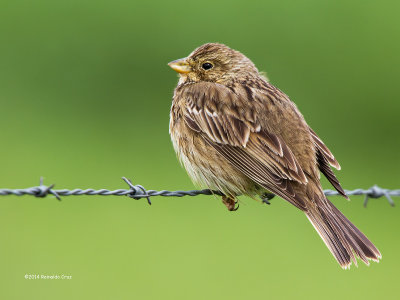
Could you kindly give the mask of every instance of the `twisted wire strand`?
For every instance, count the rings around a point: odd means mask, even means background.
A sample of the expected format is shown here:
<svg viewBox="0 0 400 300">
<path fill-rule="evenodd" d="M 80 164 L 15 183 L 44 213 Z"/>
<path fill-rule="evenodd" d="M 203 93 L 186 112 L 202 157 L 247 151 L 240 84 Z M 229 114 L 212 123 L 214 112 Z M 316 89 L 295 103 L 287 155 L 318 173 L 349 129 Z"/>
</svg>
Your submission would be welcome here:
<svg viewBox="0 0 400 300">
<path fill-rule="evenodd" d="M 163 190 L 159 191 L 153 190 L 146 190 L 142 185 L 133 185 L 129 179 L 122 177 L 130 189 L 119 189 L 115 190 L 101 189 L 75 189 L 71 190 L 67 189 L 54 189 L 54 184 L 47 186 L 43 184 L 43 178 L 41 178 L 38 186 L 21 189 L 0 189 L 0 196 L 14 195 L 18 196 L 29 195 L 37 197 L 45 197 L 52 194 L 56 199 L 61 200 L 60 196 L 73 196 L 88 195 L 111 196 L 127 196 L 137 200 L 144 198 L 147 199 L 148 204 L 152 204 L 150 198 L 155 196 L 172 197 L 194 196 L 203 195 L 221 195 L 223 194 L 219 191 L 208 190 L 210 189 L 181 191 L 182 190 L 173 191 Z M 345 190 L 347 195 L 365 195 L 364 206 L 366 207 L 370 198 L 378 198 L 385 197 L 391 206 L 395 205 L 391 196 L 400 196 L 400 189 L 395 190 L 385 189 L 375 185 L 368 189 Z M 332 190 L 324 190 L 324 194 L 327 196 L 336 196 L 340 194 L 336 191 Z"/>
</svg>

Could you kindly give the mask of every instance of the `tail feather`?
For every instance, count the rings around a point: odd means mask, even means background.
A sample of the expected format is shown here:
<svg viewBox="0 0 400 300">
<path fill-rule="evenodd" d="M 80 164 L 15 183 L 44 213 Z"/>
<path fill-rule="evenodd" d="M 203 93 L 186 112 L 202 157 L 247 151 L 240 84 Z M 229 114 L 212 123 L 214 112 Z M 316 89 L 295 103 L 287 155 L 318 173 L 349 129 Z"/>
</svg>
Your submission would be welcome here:
<svg viewBox="0 0 400 300">
<path fill-rule="evenodd" d="M 314 202 L 316 205 L 306 211 L 305 212 L 308 218 L 342 268 L 346 269 L 350 267 L 352 260 L 357 267 L 357 262 L 356 257 L 362 260 L 365 264 L 369 265 L 369 260 L 377 261 L 378 262 L 381 257 L 380 252 L 366 236 L 341 213 L 325 196 L 315 196 Z"/>
</svg>

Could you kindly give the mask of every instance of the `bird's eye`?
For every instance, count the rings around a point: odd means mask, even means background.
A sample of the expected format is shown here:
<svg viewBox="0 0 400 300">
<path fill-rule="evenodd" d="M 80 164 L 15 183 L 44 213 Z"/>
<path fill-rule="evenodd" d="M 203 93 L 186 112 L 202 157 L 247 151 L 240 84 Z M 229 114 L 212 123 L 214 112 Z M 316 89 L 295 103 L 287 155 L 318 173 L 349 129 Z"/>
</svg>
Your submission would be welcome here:
<svg viewBox="0 0 400 300">
<path fill-rule="evenodd" d="M 204 70 L 208 70 L 212 68 L 214 66 L 210 63 L 204 63 L 202 66 L 202 67 Z"/>
</svg>

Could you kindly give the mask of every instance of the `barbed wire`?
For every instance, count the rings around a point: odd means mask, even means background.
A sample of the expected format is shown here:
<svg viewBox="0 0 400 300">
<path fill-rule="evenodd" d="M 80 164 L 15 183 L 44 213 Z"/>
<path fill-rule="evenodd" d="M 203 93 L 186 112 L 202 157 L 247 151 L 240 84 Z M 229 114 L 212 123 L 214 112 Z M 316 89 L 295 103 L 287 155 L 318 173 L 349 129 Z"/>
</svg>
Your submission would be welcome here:
<svg viewBox="0 0 400 300">
<path fill-rule="evenodd" d="M 43 178 L 40 178 L 40 182 L 38 186 L 21 189 L 0 189 L 0 196 L 14 195 L 18 196 L 29 195 L 37 197 L 45 197 L 49 195 L 53 195 L 57 199 L 61 201 L 61 196 L 78 196 L 83 195 L 114 196 L 127 196 L 136 200 L 146 198 L 149 205 L 151 205 L 151 197 L 159 196 L 168 197 L 199 196 L 197 195 L 224 195 L 219 191 L 214 191 L 209 189 L 181 191 L 182 190 L 173 191 L 163 190 L 159 191 L 153 190 L 146 190 L 142 185 L 133 185 L 129 179 L 122 177 L 130 189 L 119 189 L 115 190 L 101 189 L 75 189 L 71 190 L 67 189 L 53 189 L 55 185 L 54 184 L 47 186 L 43 184 Z M 364 202 L 364 206 L 366 207 L 370 198 L 378 198 L 385 197 L 391 206 L 395 205 L 391 196 L 400 196 L 400 189 L 395 190 L 385 189 L 375 185 L 368 189 L 345 190 L 345 193 L 350 196 L 353 195 L 365 195 Z M 336 196 L 340 194 L 336 191 L 332 190 L 324 190 L 324 194 L 327 196 Z M 269 205 L 269 201 L 273 196 L 271 193 L 272 197 L 262 200 Z"/>
</svg>

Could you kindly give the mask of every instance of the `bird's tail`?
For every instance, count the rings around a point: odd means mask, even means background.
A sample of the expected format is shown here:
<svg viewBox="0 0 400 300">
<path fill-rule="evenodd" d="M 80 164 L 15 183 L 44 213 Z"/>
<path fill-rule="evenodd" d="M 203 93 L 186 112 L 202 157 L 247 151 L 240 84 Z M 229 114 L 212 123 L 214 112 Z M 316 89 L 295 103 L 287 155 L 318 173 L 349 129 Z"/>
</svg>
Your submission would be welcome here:
<svg viewBox="0 0 400 300">
<path fill-rule="evenodd" d="M 360 258 L 365 264 L 369 265 L 369 259 L 378 262 L 381 257 L 380 252 L 368 238 L 354 225 L 324 196 L 322 191 L 318 195 L 314 194 L 314 205 L 305 212 L 308 218 L 342 268 L 346 269 L 350 267 L 352 260 L 357 267 L 357 262 L 356 257 Z"/>
</svg>

